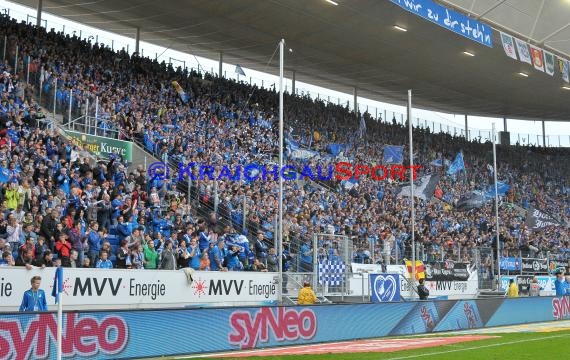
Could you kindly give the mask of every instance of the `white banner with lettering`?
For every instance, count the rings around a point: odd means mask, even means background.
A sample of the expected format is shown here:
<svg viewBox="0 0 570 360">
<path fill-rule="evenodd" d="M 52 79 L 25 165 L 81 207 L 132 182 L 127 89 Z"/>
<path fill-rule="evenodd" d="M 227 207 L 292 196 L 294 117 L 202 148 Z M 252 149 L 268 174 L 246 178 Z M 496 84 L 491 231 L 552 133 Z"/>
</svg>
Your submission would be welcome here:
<svg viewBox="0 0 570 360">
<path fill-rule="evenodd" d="M 188 273 L 182 270 L 175 271 L 161 270 L 85 269 L 64 268 L 63 301 L 65 309 L 116 309 L 214 306 L 261 305 L 276 304 L 278 297 L 278 275 L 274 273 L 240 272 L 213 272 L 199 271 Z M 30 279 L 37 275 L 42 277 L 41 288 L 46 292 L 49 310 L 56 310 L 54 299 L 51 295 L 55 268 L 33 269 L 0 267 L 0 311 L 18 311 L 24 292 L 30 288 Z"/>
</svg>

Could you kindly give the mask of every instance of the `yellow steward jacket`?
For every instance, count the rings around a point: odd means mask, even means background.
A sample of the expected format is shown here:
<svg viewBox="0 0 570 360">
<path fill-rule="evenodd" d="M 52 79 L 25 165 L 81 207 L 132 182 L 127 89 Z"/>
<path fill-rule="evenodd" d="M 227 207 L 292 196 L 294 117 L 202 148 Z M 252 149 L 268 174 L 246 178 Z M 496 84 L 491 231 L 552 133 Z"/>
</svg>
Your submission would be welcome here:
<svg viewBox="0 0 570 360">
<path fill-rule="evenodd" d="M 301 305 L 308 305 L 315 304 L 317 300 L 317 298 L 313 290 L 309 287 L 304 287 L 299 290 L 298 297 L 298 304 Z"/>
</svg>

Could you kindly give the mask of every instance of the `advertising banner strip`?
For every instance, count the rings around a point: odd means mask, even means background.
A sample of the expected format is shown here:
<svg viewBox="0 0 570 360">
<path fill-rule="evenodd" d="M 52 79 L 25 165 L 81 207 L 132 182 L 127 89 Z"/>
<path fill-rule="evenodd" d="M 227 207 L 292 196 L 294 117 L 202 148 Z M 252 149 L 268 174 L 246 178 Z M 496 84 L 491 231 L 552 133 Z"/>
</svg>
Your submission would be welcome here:
<svg viewBox="0 0 570 360">
<path fill-rule="evenodd" d="M 118 359 L 166 356 L 328 342 L 415 334 L 521 324 L 570 318 L 570 298 L 534 297 L 533 298 L 432 301 L 394 303 L 275 307 L 160 310 L 97 312 L 70 312 L 63 315 L 62 356 L 77 359 Z M 0 359 L 55 359 L 56 313 L 4 313 L 0 318 Z M 195 340 L 177 342 L 175 346 L 164 346 L 172 342 L 173 333 L 178 329 L 200 329 Z"/>
<path fill-rule="evenodd" d="M 245 273 L 231 272 L 196 272 L 190 277 L 182 270 L 176 271 L 158 270 L 84 269 L 68 268 L 65 272 L 63 283 L 63 295 L 66 309 L 94 309 L 168 307 L 260 305 L 276 304 L 278 296 L 277 291 L 277 274 L 250 272 Z M 0 291 L 0 311 L 16 311 L 20 305 L 22 295 L 29 287 L 31 277 L 37 275 L 45 279 L 53 279 L 56 268 L 33 269 L 0 267 L 0 277 L 4 289 L 10 291 Z M 42 281 L 41 287 L 47 295 L 52 293 L 51 281 Z M 54 301 L 52 297 L 48 301 L 48 307 L 55 310 Z"/>
<path fill-rule="evenodd" d="M 391 2 L 416 15 L 469 39 L 477 42 L 488 47 L 493 47 L 492 40 L 492 28 L 485 24 L 460 13 L 438 4 L 430 0 L 390 0 Z"/>
</svg>

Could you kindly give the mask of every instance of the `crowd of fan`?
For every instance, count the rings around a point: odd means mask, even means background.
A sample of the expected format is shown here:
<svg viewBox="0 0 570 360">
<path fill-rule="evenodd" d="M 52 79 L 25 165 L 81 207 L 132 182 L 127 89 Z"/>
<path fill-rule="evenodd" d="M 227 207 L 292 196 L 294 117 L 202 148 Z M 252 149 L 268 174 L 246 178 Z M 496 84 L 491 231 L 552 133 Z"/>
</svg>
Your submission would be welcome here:
<svg viewBox="0 0 570 360">
<path fill-rule="evenodd" d="M 29 67 L 47 95 L 57 83 L 56 101 L 79 108 L 98 97 L 98 126 L 107 129 L 119 129 L 124 139 L 138 141 L 164 161 L 213 165 L 226 164 L 232 169 L 248 163 L 275 164 L 278 139 L 276 124 L 277 94 L 272 90 L 173 68 L 163 62 L 119 52 L 83 40 L 3 19 L 0 28 L 8 37 L 8 55 L 18 46 L 21 58 L 17 75 L 7 60 L 0 69 L 1 111 L 3 130 L 0 146 L 3 221 L 0 230 L 7 263 L 14 252 L 19 265 L 50 266 L 53 252 L 67 266 L 154 268 L 174 269 L 178 268 L 276 271 L 279 255 L 273 247 L 278 205 L 278 187 L 275 181 L 220 181 L 178 182 L 176 173 L 172 179 L 148 179 L 142 166 L 128 173 L 120 158 L 93 165 L 88 157 L 71 160 L 73 145 L 61 140 L 53 131 L 38 127 L 39 108 L 33 99 L 34 90 L 22 80 L 28 54 L 32 60 Z M 347 235 L 354 246 L 347 256 L 360 262 L 384 261 L 383 249 L 389 249 L 388 258 L 397 261 L 410 252 L 410 198 L 397 197 L 401 184 L 362 178 L 356 187 L 347 190 L 338 182 L 286 181 L 284 191 L 284 265 L 295 264 L 300 271 L 312 269 L 312 239 L 315 234 Z M 470 261 L 474 249 L 495 247 L 494 206 L 490 202 L 473 212 L 459 212 L 453 207 L 461 196 L 475 189 L 485 189 L 491 182 L 486 165 L 492 162 L 492 144 L 433 132 L 428 129 L 414 129 L 415 162 L 424 166 L 419 175 L 441 173 L 437 199 L 416 202 L 416 236 L 424 261 L 452 259 Z M 500 245 L 504 252 L 527 250 L 535 257 L 570 246 L 569 151 L 516 145 L 498 149 L 498 178 L 512 186 L 500 208 Z M 347 144 L 341 157 L 355 164 L 379 164 L 384 144 L 407 145 L 407 128 L 364 113 L 367 126 L 362 138 L 358 132 L 359 122 L 349 108 L 305 97 L 285 95 L 286 137 L 295 139 L 323 155 L 318 159 L 287 159 L 288 165 L 327 165 L 340 159 L 325 155 L 331 143 Z M 532 206 L 554 215 L 564 225 L 531 232 L 526 226 L 524 210 Z M 452 159 L 460 149 L 465 155 L 467 171 L 447 177 L 443 168 L 428 165 L 437 158 Z M 319 241 L 319 258 L 341 258 L 346 255 L 337 242 L 322 236 Z M 170 84 L 176 79 L 189 97 L 187 102 Z M 216 193 L 220 201 L 213 214 Z"/>
</svg>

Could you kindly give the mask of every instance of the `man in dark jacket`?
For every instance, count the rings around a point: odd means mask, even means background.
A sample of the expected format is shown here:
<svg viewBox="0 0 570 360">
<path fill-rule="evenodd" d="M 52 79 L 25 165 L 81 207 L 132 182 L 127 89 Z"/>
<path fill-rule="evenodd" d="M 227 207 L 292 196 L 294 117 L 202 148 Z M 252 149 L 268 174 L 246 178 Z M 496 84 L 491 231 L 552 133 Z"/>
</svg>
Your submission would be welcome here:
<svg viewBox="0 0 570 360">
<path fill-rule="evenodd" d="M 424 280 L 423 278 L 419 280 L 419 285 L 417 286 L 417 290 L 420 300 L 427 300 L 429 296 L 429 291 L 425 285 L 424 286 L 425 278 Z"/>
</svg>

